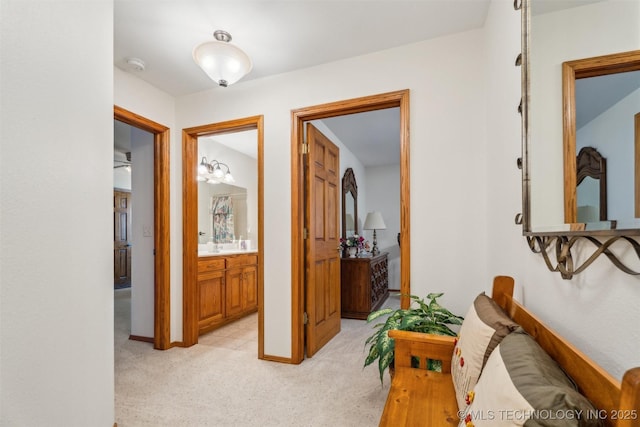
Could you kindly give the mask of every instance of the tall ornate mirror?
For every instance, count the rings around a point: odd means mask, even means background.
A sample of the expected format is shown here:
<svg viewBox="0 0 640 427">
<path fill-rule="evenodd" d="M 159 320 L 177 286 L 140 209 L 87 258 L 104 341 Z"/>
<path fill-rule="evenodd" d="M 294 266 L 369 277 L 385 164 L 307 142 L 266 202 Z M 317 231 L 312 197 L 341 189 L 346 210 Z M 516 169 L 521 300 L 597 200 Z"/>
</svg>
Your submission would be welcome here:
<svg viewBox="0 0 640 427">
<path fill-rule="evenodd" d="M 348 168 L 345 172 L 342 179 L 342 232 L 341 234 L 343 238 L 358 233 L 358 214 L 357 203 L 358 193 L 356 180 L 354 172 L 352 168 Z"/>
<path fill-rule="evenodd" d="M 570 222 L 585 223 L 603 221 L 607 221 L 607 180 L 606 159 L 593 147 L 585 147 L 581 148 L 576 161 L 577 166 L 576 191 L 576 219 Z"/>
<path fill-rule="evenodd" d="M 640 30 L 636 20 L 640 13 L 640 2 L 581 0 L 569 2 L 554 2 L 542 0 L 522 0 L 515 3 L 522 13 L 522 100 L 521 106 L 523 135 L 522 144 L 523 209 L 521 223 L 532 250 L 542 254 L 548 267 L 568 279 L 582 271 L 603 252 L 619 268 L 630 274 L 639 274 L 622 264 L 608 248 L 615 241 L 627 241 L 640 256 L 640 244 L 629 236 L 640 236 L 640 218 L 636 194 L 640 185 L 640 150 L 638 146 L 638 128 L 636 116 L 640 110 Z M 607 196 L 606 206 L 599 210 L 595 221 L 578 219 L 579 202 L 578 153 L 584 147 L 593 147 L 607 162 L 606 187 L 600 187 L 599 194 Z M 596 250 L 580 265 L 574 267 L 571 252 L 576 243 L 586 241 Z"/>
</svg>

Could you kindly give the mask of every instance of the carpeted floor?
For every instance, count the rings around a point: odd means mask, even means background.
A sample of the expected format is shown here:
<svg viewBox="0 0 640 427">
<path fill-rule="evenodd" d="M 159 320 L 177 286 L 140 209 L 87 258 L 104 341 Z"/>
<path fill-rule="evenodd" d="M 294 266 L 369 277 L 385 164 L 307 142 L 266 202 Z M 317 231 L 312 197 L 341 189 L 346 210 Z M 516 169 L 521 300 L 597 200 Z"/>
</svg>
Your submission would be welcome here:
<svg viewBox="0 0 640 427">
<path fill-rule="evenodd" d="M 350 427 L 377 426 L 389 387 L 389 378 L 385 375 L 385 384 L 381 386 L 376 365 L 362 368 L 365 356 L 364 341 L 370 334 L 371 326 L 360 320 L 342 319 L 341 332 L 313 357 L 298 365 L 262 361 L 257 358 L 257 313 L 200 337 L 199 344 L 189 348 L 175 348 L 165 351 L 154 351 L 151 344 L 128 340 L 130 320 L 130 289 L 115 290 L 115 408 L 118 427 L 171 426 L 307 426 L 311 427 L 330 426 Z M 385 305 L 399 307 L 399 299 L 391 295 Z"/>
</svg>

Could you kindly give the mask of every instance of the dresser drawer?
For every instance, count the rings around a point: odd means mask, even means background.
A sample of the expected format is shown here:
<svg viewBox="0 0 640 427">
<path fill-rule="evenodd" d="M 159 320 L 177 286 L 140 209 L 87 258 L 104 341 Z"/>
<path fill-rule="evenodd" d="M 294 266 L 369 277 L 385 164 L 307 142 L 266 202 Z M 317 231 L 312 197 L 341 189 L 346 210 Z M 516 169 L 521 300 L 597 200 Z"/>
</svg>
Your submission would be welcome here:
<svg viewBox="0 0 640 427">
<path fill-rule="evenodd" d="M 225 270 L 225 259 L 217 257 L 210 257 L 206 259 L 202 259 L 198 260 L 198 274 L 206 274 L 206 273 L 218 270 Z"/>
<path fill-rule="evenodd" d="M 257 255 L 253 254 L 251 255 L 240 255 L 231 257 L 227 257 L 226 262 L 226 269 L 247 265 L 253 265 L 257 264 Z"/>
</svg>

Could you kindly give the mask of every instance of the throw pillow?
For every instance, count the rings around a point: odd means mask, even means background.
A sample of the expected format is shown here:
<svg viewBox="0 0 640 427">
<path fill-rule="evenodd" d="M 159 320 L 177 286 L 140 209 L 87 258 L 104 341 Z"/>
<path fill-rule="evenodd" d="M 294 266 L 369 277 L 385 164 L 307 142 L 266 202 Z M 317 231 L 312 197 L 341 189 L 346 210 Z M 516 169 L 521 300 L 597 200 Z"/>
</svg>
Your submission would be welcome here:
<svg viewBox="0 0 640 427">
<path fill-rule="evenodd" d="M 504 339 L 490 356 L 475 389 L 469 393 L 470 404 L 460 418 L 459 427 L 479 427 L 488 426 L 495 427 L 518 426 L 534 427 L 587 426 L 601 426 L 601 421 L 591 403 L 574 388 L 574 384 L 544 350 L 521 328 Z"/>
<path fill-rule="evenodd" d="M 451 371 L 459 409 L 463 410 L 467 405 L 467 393 L 473 389 L 489 356 L 506 335 L 517 328 L 518 324 L 511 320 L 496 302 L 482 292 L 475 299 L 464 318 L 453 354 Z"/>
</svg>

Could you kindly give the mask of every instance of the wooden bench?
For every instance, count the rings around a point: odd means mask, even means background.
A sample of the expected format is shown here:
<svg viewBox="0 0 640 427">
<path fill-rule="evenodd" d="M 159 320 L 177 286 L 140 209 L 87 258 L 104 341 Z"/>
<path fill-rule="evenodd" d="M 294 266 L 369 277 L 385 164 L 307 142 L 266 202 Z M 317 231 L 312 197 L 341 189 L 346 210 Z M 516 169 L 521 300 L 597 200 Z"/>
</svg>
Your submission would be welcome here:
<svg viewBox="0 0 640 427">
<path fill-rule="evenodd" d="M 459 421 L 457 404 L 451 374 L 451 359 L 454 347 L 454 338 L 403 331 L 390 331 L 389 335 L 395 340 L 395 372 L 379 426 L 436 426 L 458 425 Z M 567 341 L 544 324 L 517 301 L 512 299 L 514 282 L 511 277 L 499 276 L 494 279 L 492 297 L 512 319 L 523 327 L 575 382 L 580 392 L 592 402 L 606 426 L 625 427 L 640 427 L 640 367 L 632 368 L 624 374 L 622 383 L 615 379 Z M 427 371 L 424 365 L 427 358 L 442 361 L 442 372 Z M 419 356 L 421 367 L 411 368 L 412 356 Z"/>
</svg>

